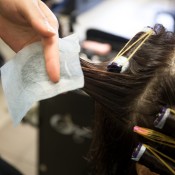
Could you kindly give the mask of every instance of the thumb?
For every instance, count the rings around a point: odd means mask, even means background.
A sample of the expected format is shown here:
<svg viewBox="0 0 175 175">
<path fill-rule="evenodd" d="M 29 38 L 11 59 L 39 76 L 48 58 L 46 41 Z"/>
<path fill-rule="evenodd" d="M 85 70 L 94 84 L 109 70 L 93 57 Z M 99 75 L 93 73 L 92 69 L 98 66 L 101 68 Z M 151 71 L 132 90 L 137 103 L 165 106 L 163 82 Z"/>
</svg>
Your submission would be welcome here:
<svg viewBox="0 0 175 175">
<path fill-rule="evenodd" d="M 51 25 L 47 19 L 47 16 L 44 15 L 46 14 L 42 12 L 41 8 L 40 8 L 38 3 L 41 3 L 36 0 L 34 1 L 25 1 L 25 6 L 23 3 L 22 11 L 23 15 L 27 18 L 28 21 L 35 30 L 44 37 L 48 37 L 52 36 L 56 34 L 56 29 Z M 43 3 L 46 7 L 44 8 L 49 11 L 51 10 Z M 55 20 L 57 23 L 56 17 L 52 20 Z M 54 18 L 54 16 L 53 14 L 53 18 Z"/>
</svg>

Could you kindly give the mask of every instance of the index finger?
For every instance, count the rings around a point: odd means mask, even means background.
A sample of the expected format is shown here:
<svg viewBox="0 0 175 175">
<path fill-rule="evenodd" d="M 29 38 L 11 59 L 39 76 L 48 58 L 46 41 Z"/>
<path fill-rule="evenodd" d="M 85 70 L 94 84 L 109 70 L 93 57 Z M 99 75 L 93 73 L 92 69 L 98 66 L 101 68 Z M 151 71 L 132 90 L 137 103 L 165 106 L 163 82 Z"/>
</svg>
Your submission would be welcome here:
<svg viewBox="0 0 175 175">
<path fill-rule="evenodd" d="M 59 81 L 60 77 L 60 72 L 59 55 L 59 45 L 58 40 L 59 42 L 58 31 L 58 22 L 56 18 L 49 8 L 41 1 L 39 1 L 39 6 L 46 17 L 49 23 L 57 32 L 53 35 L 49 37 L 43 36 L 41 36 L 44 52 L 45 60 L 46 70 L 50 79 L 55 83 Z"/>
<path fill-rule="evenodd" d="M 45 60 L 46 70 L 50 79 L 54 82 L 55 82 L 55 83 L 59 81 L 60 77 L 60 70 L 59 57 L 58 40 L 58 35 L 50 37 L 43 37 L 42 40 L 44 52 Z"/>
</svg>

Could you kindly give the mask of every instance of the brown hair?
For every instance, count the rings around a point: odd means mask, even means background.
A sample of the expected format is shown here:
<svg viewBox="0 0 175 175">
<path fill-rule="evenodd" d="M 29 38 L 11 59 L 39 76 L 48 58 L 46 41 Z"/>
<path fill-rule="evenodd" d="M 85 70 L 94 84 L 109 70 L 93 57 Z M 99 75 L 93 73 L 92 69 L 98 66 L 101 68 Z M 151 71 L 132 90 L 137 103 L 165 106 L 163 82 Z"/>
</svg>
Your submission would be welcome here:
<svg viewBox="0 0 175 175">
<path fill-rule="evenodd" d="M 93 64 L 83 60 L 81 62 L 85 78 L 85 85 L 84 89 L 96 102 L 96 114 L 94 128 L 94 134 L 92 143 L 88 158 L 94 165 L 95 174 L 102 175 L 111 175 L 115 174 L 124 175 L 130 173 L 133 163 L 130 158 L 133 150 L 136 145 L 142 138 L 138 137 L 133 131 L 133 126 L 138 125 L 143 127 L 154 128 L 153 123 L 157 114 L 164 105 L 172 108 L 175 104 L 175 77 L 174 73 L 175 59 L 174 53 L 175 49 L 175 37 L 174 33 L 166 31 L 162 25 L 156 24 L 153 29 L 156 34 L 151 36 L 135 54 L 131 60 L 130 59 L 129 68 L 123 73 L 113 73 L 107 71 L 107 62 L 99 64 Z M 133 37 L 132 42 L 136 41 L 140 37 L 143 32 L 140 32 Z M 124 55 L 127 57 L 134 48 L 132 48 Z"/>
</svg>

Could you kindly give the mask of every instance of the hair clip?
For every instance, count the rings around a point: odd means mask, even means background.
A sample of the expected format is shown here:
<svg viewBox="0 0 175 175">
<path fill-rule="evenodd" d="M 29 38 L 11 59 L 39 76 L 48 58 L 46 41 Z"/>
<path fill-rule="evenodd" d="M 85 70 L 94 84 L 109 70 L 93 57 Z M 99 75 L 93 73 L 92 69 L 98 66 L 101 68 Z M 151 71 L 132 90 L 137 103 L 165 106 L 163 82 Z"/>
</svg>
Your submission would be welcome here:
<svg viewBox="0 0 175 175">
<path fill-rule="evenodd" d="M 128 68 L 129 64 L 129 63 L 126 57 L 122 56 L 120 56 L 117 60 L 113 60 L 112 62 L 108 64 L 107 69 L 108 71 L 113 72 L 120 73 L 121 72 L 122 73 L 123 72 Z"/>
<path fill-rule="evenodd" d="M 175 131 L 174 133 L 175 127 L 175 112 L 174 110 L 169 108 L 164 107 L 162 108 L 160 113 L 158 113 L 157 117 L 154 122 L 154 126 L 157 128 L 162 129 L 162 133 L 163 132 L 171 136 L 175 137 Z"/>
<path fill-rule="evenodd" d="M 134 43 L 130 44 L 132 40 L 131 38 L 126 44 L 119 52 L 113 60 L 113 61 L 109 63 L 107 67 L 107 71 L 113 72 L 122 73 L 127 70 L 127 69 L 129 66 L 129 61 L 133 56 L 136 52 L 143 44 L 154 32 L 150 27 L 148 31 L 147 29 L 147 32 L 143 33 Z M 139 44 L 138 45 L 131 53 L 128 58 L 124 57 L 123 55 L 138 43 L 140 41 L 142 42 Z"/>
<path fill-rule="evenodd" d="M 162 108 L 160 113 L 158 113 L 156 120 L 154 122 L 154 126 L 157 128 L 162 129 L 164 126 L 168 117 L 169 117 L 170 113 L 170 108 L 162 107 L 164 108 Z"/>
<path fill-rule="evenodd" d="M 140 142 L 133 152 L 132 155 L 131 159 L 135 161 L 139 161 L 142 156 L 144 153 L 146 149 L 146 147 L 142 144 Z"/>
</svg>

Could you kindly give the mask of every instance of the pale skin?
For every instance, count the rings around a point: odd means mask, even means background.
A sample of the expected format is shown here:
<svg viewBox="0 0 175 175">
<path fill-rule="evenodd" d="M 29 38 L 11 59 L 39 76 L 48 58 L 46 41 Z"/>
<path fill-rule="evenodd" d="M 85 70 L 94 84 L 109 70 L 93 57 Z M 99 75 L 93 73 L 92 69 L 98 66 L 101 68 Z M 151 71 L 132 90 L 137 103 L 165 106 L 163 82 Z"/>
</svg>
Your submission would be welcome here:
<svg viewBox="0 0 175 175">
<path fill-rule="evenodd" d="M 60 77 L 59 53 L 58 46 L 58 22 L 56 18 L 49 8 L 40 0 L 0 0 L 0 36 L 5 43 L 11 47 L 11 49 L 17 52 L 26 46 L 32 43 L 37 41 L 41 41 L 43 46 L 44 51 L 45 63 L 47 72 L 49 77 L 51 81 L 55 83 L 59 81 Z"/>
</svg>

